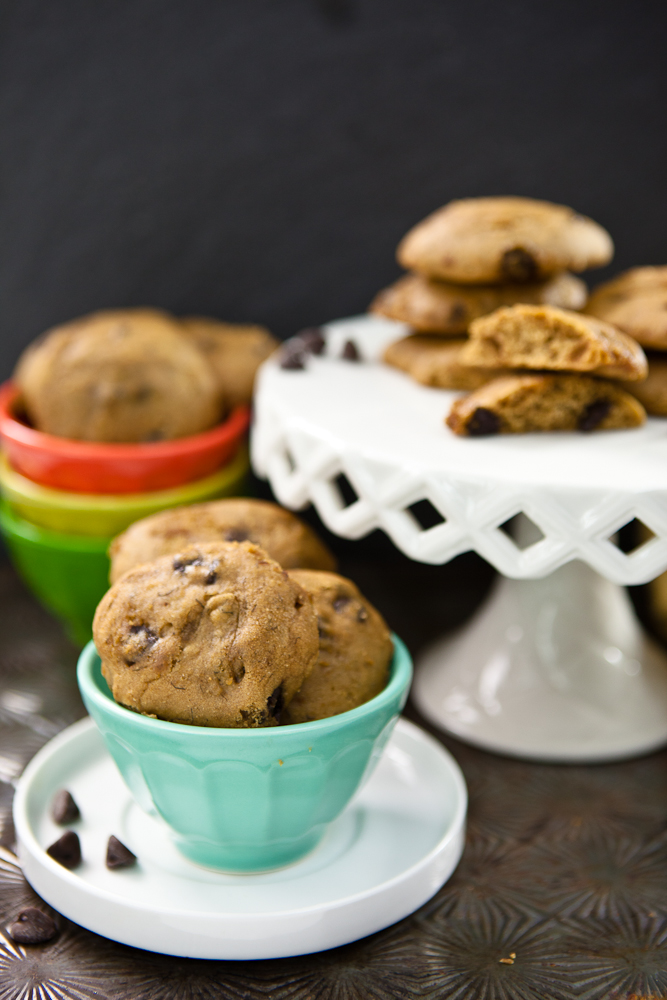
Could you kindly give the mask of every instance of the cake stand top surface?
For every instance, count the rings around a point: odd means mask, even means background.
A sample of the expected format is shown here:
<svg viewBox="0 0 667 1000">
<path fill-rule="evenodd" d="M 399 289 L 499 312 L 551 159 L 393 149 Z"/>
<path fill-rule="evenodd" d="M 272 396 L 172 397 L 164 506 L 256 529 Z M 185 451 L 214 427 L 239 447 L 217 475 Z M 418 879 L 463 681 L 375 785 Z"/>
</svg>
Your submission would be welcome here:
<svg viewBox="0 0 667 1000">
<path fill-rule="evenodd" d="M 259 373 L 252 444 L 253 462 L 258 473 L 268 478 L 280 502 L 297 509 L 312 501 L 330 530 L 345 537 L 357 538 L 380 526 L 411 559 L 441 564 L 463 551 L 475 549 L 507 577 L 539 577 L 578 557 L 617 583 L 645 583 L 667 567 L 667 420 L 649 419 L 644 427 L 627 431 L 514 435 L 470 439 L 455 436 L 443 422 L 457 393 L 421 386 L 404 374 L 380 362 L 385 345 L 406 334 L 406 326 L 366 315 L 326 325 L 327 347 L 323 356 L 309 358 L 305 370 L 283 370 L 275 358 L 265 363 Z M 615 532 L 636 517 L 654 536 L 627 555 L 615 545 Z M 522 511 L 536 527 L 529 546 L 519 547 L 500 526 Z M 346 341 L 352 339 L 364 360 L 356 363 L 339 358 Z M 430 527 L 424 527 L 424 504 L 426 500 Z M 341 473 L 347 481 L 341 493 Z"/>
</svg>

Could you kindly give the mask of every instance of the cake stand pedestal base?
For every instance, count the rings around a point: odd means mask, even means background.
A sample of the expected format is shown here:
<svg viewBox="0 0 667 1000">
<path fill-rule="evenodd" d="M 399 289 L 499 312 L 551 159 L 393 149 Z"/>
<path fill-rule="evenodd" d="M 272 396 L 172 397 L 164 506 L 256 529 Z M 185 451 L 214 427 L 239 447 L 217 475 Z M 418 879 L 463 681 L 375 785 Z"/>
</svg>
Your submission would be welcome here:
<svg viewBox="0 0 667 1000">
<path fill-rule="evenodd" d="M 601 762 L 640 756 L 667 742 L 667 658 L 647 637 L 637 619 L 627 592 L 576 560 L 540 580 L 500 579 L 489 599 L 463 631 L 432 646 L 418 662 L 412 697 L 425 717 L 451 734 L 485 749 L 526 759 L 559 762 Z"/>
</svg>

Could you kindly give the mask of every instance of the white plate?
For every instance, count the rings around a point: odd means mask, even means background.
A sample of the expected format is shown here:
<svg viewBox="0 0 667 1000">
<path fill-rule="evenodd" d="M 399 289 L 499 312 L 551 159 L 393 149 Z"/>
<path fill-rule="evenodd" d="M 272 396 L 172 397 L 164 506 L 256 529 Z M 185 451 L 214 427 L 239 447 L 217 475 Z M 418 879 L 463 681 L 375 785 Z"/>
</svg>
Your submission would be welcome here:
<svg viewBox="0 0 667 1000">
<path fill-rule="evenodd" d="M 301 862 L 279 871 L 254 875 L 227 875 L 198 867 L 177 853 L 162 822 L 144 814 L 133 802 L 91 719 L 85 719 L 62 732 L 35 756 L 20 781 L 13 808 L 20 854 L 27 880 L 49 904 L 75 922 L 108 938 L 144 949 L 178 956 L 217 959 L 264 959 L 305 954 L 342 945 L 379 930 L 412 913 L 440 888 L 456 867 L 463 847 L 467 795 L 464 781 L 456 762 L 435 739 L 401 718 L 376 770 L 342 815 L 334 822 L 317 849 Z M 71 825 L 81 839 L 83 863 L 72 873 L 51 859 L 44 850 L 64 832 L 49 818 L 49 806 L 55 790 L 66 786 L 79 805 L 83 818 Z M 110 871 L 105 866 L 106 842 L 113 833 L 139 857 L 136 867 Z"/>
</svg>

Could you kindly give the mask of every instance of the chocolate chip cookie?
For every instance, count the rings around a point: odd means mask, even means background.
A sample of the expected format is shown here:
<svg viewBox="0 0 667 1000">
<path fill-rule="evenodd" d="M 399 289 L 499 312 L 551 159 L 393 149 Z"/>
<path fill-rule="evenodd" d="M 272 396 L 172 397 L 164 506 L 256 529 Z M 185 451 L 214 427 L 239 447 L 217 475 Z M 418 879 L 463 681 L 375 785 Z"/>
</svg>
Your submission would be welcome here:
<svg viewBox="0 0 667 1000">
<path fill-rule="evenodd" d="M 288 575 L 312 596 L 319 632 L 319 653 L 312 671 L 283 713 L 283 723 L 291 724 L 312 721 L 348 711 L 376 696 L 386 686 L 393 649 L 390 633 L 381 615 L 361 594 L 352 582 L 336 574 L 309 570 L 292 570 Z"/>
<path fill-rule="evenodd" d="M 479 368 L 462 364 L 459 359 L 461 352 L 468 341 L 461 338 L 440 337 L 433 334 L 426 335 L 414 334 L 391 344 L 386 348 L 383 359 L 388 364 L 404 371 L 422 385 L 452 390 L 474 390 L 499 374 L 499 370 L 488 368 Z"/>
<path fill-rule="evenodd" d="M 113 583 L 132 567 L 178 551 L 186 545 L 219 541 L 250 541 L 260 546 L 285 569 L 300 567 L 331 570 L 335 569 L 335 559 L 311 528 L 290 512 L 270 502 L 243 498 L 228 498 L 163 511 L 136 522 L 113 541 L 110 549 L 111 565 L 110 579 Z"/>
<path fill-rule="evenodd" d="M 370 312 L 406 323 L 419 332 L 446 335 L 464 335 L 473 320 L 489 313 L 502 306 L 520 303 L 546 304 L 574 310 L 583 309 L 587 298 L 587 288 L 582 280 L 564 271 L 541 283 L 471 286 L 439 281 L 416 274 L 405 275 L 392 285 L 379 293 L 369 307 Z"/>
<path fill-rule="evenodd" d="M 399 244 L 397 256 L 400 265 L 433 278 L 464 283 L 481 283 L 536 282 L 563 270 L 578 272 L 608 263 L 613 255 L 613 243 L 608 233 L 596 223 L 565 206 L 520 197 L 484 197 L 450 202 L 414 227 Z"/>
<path fill-rule="evenodd" d="M 484 367 L 524 368 L 594 373 L 603 376 L 631 381 L 645 379 L 648 369 L 645 354 L 636 341 L 609 324 L 588 316 L 547 306 L 516 305 L 502 308 L 471 323 L 469 341 L 461 350 L 460 363 Z"/>
<path fill-rule="evenodd" d="M 667 266 L 634 268 L 595 289 L 585 311 L 612 324 L 631 336 L 644 346 L 658 350 L 667 350 Z"/>
<path fill-rule="evenodd" d="M 184 317 L 181 321 L 183 330 L 208 360 L 229 408 L 249 403 L 252 397 L 255 375 L 260 364 L 280 345 L 265 327 L 254 325 L 231 324 L 204 317 Z"/>
<path fill-rule="evenodd" d="M 531 374 L 505 376 L 494 379 L 470 394 L 455 401 L 446 420 L 447 424 L 454 433 L 464 436 L 480 436 L 547 431 L 586 431 L 631 428 L 641 425 L 645 419 L 645 410 L 635 398 L 615 383 L 602 379 L 576 375 Z"/>
<path fill-rule="evenodd" d="M 184 335 L 179 325 L 165 313 L 148 309 L 101 311 L 50 330 L 22 354 L 14 376 L 20 388 L 26 413 L 36 428 L 50 434 L 73 439 L 104 442 L 146 442 L 178 438 L 207 430 L 220 420 L 224 405 L 219 387 L 202 352 Z"/>
<path fill-rule="evenodd" d="M 129 571 L 109 590 L 98 606 L 93 625 L 95 642 L 102 661 L 102 670 L 117 702 L 133 710 L 168 721 L 199 726 L 243 728 L 277 725 L 282 711 L 302 685 L 316 662 L 319 646 L 317 620 L 309 594 L 260 548 L 247 542 L 222 542 L 187 547 Z"/>
</svg>

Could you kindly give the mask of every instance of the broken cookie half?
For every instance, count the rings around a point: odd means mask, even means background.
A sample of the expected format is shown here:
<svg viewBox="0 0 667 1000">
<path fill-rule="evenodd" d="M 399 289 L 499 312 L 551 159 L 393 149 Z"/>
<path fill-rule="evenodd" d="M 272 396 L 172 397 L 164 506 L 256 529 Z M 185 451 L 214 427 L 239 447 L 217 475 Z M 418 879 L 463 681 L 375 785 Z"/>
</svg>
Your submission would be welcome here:
<svg viewBox="0 0 667 1000">
<path fill-rule="evenodd" d="M 461 363 L 477 367 L 500 368 L 520 368 L 538 370 L 584 372 L 621 380 L 638 381 L 645 378 L 648 370 L 646 355 L 634 339 L 609 324 L 594 318 L 554 307 L 521 304 L 502 308 L 473 322 L 470 328 L 470 340 L 462 350 L 459 359 Z"/>
<path fill-rule="evenodd" d="M 525 374 L 499 377 L 487 383 L 468 395 L 455 401 L 445 423 L 459 436 L 481 436 L 549 431 L 585 431 L 633 428 L 645 423 L 646 413 L 641 403 L 621 387 L 605 380 L 572 374 Z"/>
</svg>

